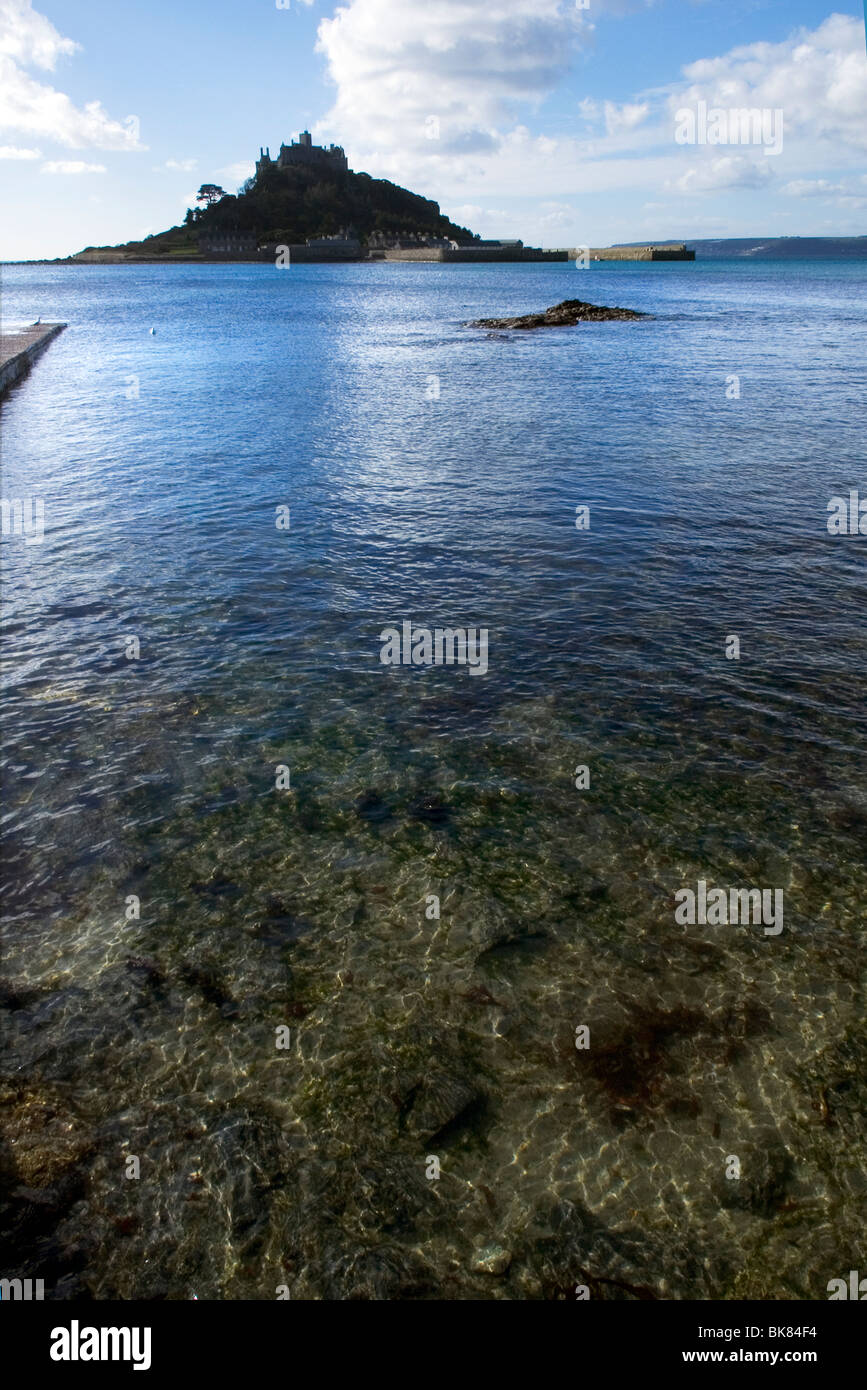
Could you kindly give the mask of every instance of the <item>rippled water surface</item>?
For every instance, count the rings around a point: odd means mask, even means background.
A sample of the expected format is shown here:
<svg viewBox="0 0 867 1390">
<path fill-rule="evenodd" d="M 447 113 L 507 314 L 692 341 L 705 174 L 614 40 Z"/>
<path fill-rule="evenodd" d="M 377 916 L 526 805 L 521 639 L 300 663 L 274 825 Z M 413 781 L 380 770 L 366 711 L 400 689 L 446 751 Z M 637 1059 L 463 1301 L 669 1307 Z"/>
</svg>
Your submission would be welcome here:
<svg viewBox="0 0 867 1390">
<path fill-rule="evenodd" d="M 579 1282 L 599 1298 L 826 1298 L 827 1281 L 857 1266 L 864 1179 L 865 1047 L 860 972 L 867 876 L 865 537 L 828 535 L 828 499 L 867 484 L 864 466 L 867 272 L 863 264 L 707 262 L 692 265 L 340 266 L 13 267 L 2 275 L 6 319 L 65 319 L 70 325 L 2 406 L 4 496 L 45 500 L 44 542 L 5 535 L 4 925 L 0 1155 L 3 1272 L 45 1277 L 54 1297 L 272 1299 L 283 1285 L 294 1298 L 571 1299 Z M 489 669 L 383 667 L 380 632 L 401 622 L 489 629 Z M 677 923 L 674 893 L 699 882 L 784 890 L 785 930 Z M 468 319 L 537 310 L 571 296 L 643 310 L 653 317 L 525 335 L 471 330 Z"/>
</svg>

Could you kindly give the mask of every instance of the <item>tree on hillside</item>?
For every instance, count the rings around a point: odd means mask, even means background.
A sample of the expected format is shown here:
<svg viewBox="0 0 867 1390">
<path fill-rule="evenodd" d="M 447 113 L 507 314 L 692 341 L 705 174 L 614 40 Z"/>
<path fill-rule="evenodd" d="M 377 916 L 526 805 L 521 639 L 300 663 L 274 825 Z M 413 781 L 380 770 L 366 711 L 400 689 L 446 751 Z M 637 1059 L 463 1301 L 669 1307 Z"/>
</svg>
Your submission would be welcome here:
<svg viewBox="0 0 867 1390">
<path fill-rule="evenodd" d="M 226 192 L 222 187 L 212 184 L 203 184 L 200 189 L 196 197 L 196 202 L 204 202 L 209 207 L 218 202 L 226 196 Z"/>
</svg>

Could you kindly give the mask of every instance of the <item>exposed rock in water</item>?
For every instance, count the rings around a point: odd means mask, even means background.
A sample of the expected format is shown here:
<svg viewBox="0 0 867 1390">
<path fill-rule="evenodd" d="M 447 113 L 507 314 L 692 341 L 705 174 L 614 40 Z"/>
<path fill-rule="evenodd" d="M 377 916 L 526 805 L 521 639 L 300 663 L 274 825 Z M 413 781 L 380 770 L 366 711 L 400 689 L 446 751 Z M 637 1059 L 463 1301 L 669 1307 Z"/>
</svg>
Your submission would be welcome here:
<svg viewBox="0 0 867 1390">
<path fill-rule="evenodd" d="M 545 327 L 569 326 L 584 322 L 599 322 L 617 320 L 637 320 L 651 316 L 639 312 L 621 308 L 595 305 L 578 300 L 566 300 L 542 312 L 513 318 L 493 319 L 484 319 L 472 322 L 469 326 L 496 329 L 511 329 L 528 330 Z"/>
</svg>

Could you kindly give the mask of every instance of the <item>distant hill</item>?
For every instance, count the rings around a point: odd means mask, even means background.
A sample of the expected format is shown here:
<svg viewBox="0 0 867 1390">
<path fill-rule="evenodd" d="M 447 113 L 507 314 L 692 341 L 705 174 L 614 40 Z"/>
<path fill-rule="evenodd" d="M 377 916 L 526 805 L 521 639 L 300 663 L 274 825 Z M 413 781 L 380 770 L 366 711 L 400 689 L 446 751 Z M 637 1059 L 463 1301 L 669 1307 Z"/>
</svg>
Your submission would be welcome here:
<svg viewBox="0 0 867 1390">
<path fill-rule="evenodd" d="M 697 258 L 714 257 L 765 259 L 834 258 L 843 257 L 867 259 L 867 236 L 851 237 L 792 237 L 701 239 L 686 242 L 687 248 L 696 250 Z"/>
<path fill-rule="evenodd" d="M 88 248 L 84 255 L 99 252 L 139 256 L 188 256 L 197 254 L 199 237 L 246 235 L 255 237 L 258 243 L 302 244 L 310 239 L 335 235 L 346 228 L 364 242 L 376 231 L 400 237 L 415 234 L 472 243 L 474 233 L 443 216 L 437 203 L 385 180 L 375 179 L 364 173 L 344 172 L 318 168 L 267 169 L 257 180 L 249 180 L 237 196 L 228 194 L 208 208 L 190 210 L 184 225 L 118 247 Z"/>
<path fill-rule="evenodd" d="M 770 259 L 793 258 L 835 258 L 840 257 L 867 258 L 867 236 L 853 237 L 789 237 L 733 238 L 686 240 L 684 244 L 688 249 L 696 251 L 696 258 L 716 257 Z M 646 242 L 618 243 L 627 246 L 644 246 Z"/>
</svg>

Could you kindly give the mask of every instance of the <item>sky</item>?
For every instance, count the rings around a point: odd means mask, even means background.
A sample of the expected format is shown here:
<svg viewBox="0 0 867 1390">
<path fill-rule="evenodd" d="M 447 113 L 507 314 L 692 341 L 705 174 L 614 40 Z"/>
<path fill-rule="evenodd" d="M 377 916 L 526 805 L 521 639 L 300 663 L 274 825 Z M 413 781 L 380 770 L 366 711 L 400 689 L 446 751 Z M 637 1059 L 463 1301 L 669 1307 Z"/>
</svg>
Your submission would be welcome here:
<svg viewBox="0 0 867 1390">
<path fill-rule="evenodd" d="M 438 201 L 446 214 L 484 237 L 521 237 L 527 244 L 562 247 L 719 236 L 867 234 L 867 51 L 863 0 L 408 0 L 0 0 L 0 259 L 49 258 L 141 237 L 181 222 L 201 183 L 215 181 L 233 193 L 252 170 L 261 145 L 276 149 L 308 127 L 317 141 L 344 145 L 351 168 L 393 181 Z M 725 115 L 734 108 L 756 108 L 766 123 L 746 141 Z"/>
</svg>

